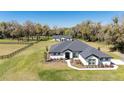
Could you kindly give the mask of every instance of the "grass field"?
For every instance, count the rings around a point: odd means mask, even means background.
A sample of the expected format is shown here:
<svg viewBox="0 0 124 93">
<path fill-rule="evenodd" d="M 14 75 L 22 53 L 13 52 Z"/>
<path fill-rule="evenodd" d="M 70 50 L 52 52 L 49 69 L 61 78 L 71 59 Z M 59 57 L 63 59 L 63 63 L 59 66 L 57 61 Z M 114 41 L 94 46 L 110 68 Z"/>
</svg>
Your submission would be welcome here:
<svg viewBox="0 0 124 93">
<path fill-rule="evenodd" d="M 0 56 L 9 54 L 27 45 L 25 44 L 0 44 Z"/>
<path fill-rule="evenodd" d="M 95 47 L 97 50 L 99 46 L 101 50 L 101 51 L 113 57 L 114 58 L 120 59 L 121 58 L 120 55 L 121 55 L 118 51 L 112 52 L 110 52 L 109 47 L 110 49 L 111 45 L 106 45 L 105 43 L 101 42 L 90 42 L 82 41 L 84 42 L 91 46 Z"/>
<path fill-rule="evenodd" d="M 19 42 L 17 40 L 9 39 L 0 39 L 0 42 Z"/>
<path fill-rule="evenodd" d="M 13 57 L 8 59 L 0 60 L 0 80 L 124 80 L 124 66 L 118 66 L 120 67 L 116 70 L 112 71 L 78 71 L 68 68 L 66 64 L 64 63 L 49 63 L 45 64 L 44 62 L 43 55 L 46 46 L 49 46 L 56 43 L 57 42 L 51 41 L 42 41 L 36 44 L 35 44 L 29 48 L 24 51 Z"/>
<path fill-rule="evenodd" d="M 32 41 L 31 39 L 30 41 L 24 40 L 25 41 L 20 40 L 20 41 L 13 39 L 0 39 L 0 43 L 6 42 L 5 43 L 11 42 L 9 43 L 13 42 L 22 43 L 33 43 L 37 41 L 35 40 Z"/>
</svg>

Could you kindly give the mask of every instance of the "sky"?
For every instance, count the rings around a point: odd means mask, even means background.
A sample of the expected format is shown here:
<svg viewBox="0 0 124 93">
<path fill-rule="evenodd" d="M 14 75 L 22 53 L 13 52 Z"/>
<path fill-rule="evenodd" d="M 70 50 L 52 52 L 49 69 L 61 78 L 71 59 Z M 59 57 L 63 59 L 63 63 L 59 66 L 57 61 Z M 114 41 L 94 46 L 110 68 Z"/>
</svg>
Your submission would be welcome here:
<svg viewBox="0 0 124 93">
<path fill-rule="evenodd" d="M 51 27 L 55 26 L 62 27 L 70 27 L 75 26 L 75 25 L 87 20 L 91 20 L 97 22 L 101 22 L 103 24 L 107 24 L 112 22 L 112 18 L 115 16 L 122 17 L 120 16 L 124 16 L 124 11 L 0 11 L 0 21 L 12 21 L 12 20 L 16 21 L 20 23 L 24 23 L 25 21 L 29 20 L 35 23 L 40 23 L 44 25 L 46 25 L 46 24 L 50 26 Z"/>
</svg>

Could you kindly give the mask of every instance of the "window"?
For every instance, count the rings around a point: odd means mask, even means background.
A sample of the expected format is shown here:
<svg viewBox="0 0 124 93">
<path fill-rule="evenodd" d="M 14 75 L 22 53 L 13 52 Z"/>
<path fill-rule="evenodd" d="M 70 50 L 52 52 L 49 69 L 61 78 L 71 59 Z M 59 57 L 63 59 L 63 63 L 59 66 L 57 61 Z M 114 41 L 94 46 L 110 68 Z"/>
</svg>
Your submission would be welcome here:
<svg viewBox="0 0 124 93">
<path fill-rule="evenodd" d="M 102 58 L 101 61 L 108 61 L 110 59 L 106 58 Z"/>
<path fill-rule="evenodd" d="M 73 58 L 78 58 L 78 53 L 73 53 Z"/>
<path fill-rule="evenodd" d="M 106 62 L 107 61 L 110 59 L 106 58 Z"/>
<path fill-rule="evenodd" d="M 96 61 L 96 59 L 88 59 L 89 66 L 90 65 L 95 65 Z"/>
<path fill-rule="evenodd" d="M 91 62 L 89 60 L 89 65 L 91 65 Z"/>
<path fill-rule="evenodd" d="M 53 53 L 54 57 L 56 55 L 60 55 L 62 53 L 59 52 L 57 53 Z"/>
<path fill-rule="evenodd" d="M 56 55 L 56 53 L 53 53 L 53 55 Z"/>
</svg>

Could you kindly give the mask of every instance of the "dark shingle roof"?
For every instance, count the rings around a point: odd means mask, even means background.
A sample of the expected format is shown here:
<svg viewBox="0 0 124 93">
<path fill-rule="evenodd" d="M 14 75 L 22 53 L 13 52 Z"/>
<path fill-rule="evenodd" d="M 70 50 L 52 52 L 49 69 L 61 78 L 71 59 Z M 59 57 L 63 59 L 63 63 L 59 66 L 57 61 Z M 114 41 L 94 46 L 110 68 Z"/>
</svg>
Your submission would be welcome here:
<svg viewBox="0 0 124 93">
<path fill-rule="evenodd" d="M 110 56 L 94 48 L 90 47 L 87 48 L 87 49 L 80 53 L 82 54 L 80 54 L 83 58 L 87 59 L 86 58 L 92 55 L 94 55 L 100 58 L 106 58 L 107 57 L 112 58 Z"/>
<path fill-rule="evenodd" d="M 91 55 L 94 55 L 100 58 L 103 57 L 111 57 L 106 54 L 88 45 L 78 40 L 73 40 L 75 41 L 68 41 L 62 42 L 58 44 L 54 45 L 50 48 L 50 52 L 64 52 L 65 50 L 69 50 L 73 51 L 82 52 L 80 53 L 81 55 L 82 56 L 85 58 L 86 58 Z"/>
<path fill-rule="evenodd" d="M 50 52 L 62 52 L 64 51 L 60 51 L 65 47 L 66 47 L 69 41 L 65 41 L 67 42 L 63 42 L 58 44 L 53 45 L 50 49 Z"/>
<path fill-rule="evenodd" d="M 75 41 L 66 41 L 53 46 L 50 48 L 50 52 L 62 52 L 66 50 L 77 51 L 82 51 L 88 47 L 86 44 L 78 40 L 73 40 Z"/>
</svg>

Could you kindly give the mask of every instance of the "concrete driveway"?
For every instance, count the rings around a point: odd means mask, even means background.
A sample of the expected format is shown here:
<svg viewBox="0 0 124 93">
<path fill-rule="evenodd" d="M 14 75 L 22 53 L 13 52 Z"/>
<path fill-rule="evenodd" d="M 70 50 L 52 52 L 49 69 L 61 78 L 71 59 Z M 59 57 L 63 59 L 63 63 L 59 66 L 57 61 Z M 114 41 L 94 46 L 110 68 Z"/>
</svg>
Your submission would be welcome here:
<svg viewBox="0 0 124 93">
<path fill-rule="evenodd" d="M 117 65 L 124 65 L 124 61 L 119 59 L 111 59 L 111 62 Z"/>
</svg>

